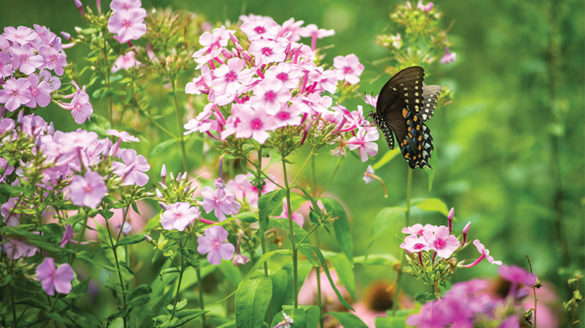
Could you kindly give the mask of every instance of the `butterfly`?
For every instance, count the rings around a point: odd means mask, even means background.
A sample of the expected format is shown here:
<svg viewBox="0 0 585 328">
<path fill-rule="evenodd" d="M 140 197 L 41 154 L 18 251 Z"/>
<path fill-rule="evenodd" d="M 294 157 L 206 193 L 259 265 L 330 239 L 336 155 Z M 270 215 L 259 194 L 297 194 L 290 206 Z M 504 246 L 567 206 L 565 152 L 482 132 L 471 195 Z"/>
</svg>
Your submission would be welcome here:
<svg viewBox="0 0 585 328">
<path fill-rule="evenodd" d="M 390 149 L 394 149 L 394 135 L 395 135 L 401 151 L 411 168 L 421 167 L 430 167 L 429 162 L 431 152 L 434 148 L 432 143 L 433 139 L 429 129 L 424 123 L 432 117 L 435 109 L 437 99 L 443 87 L 436 85 L 423 85 L 424 71 L 421 66 L 414 66 L 402 70 L 391 77 L 381 90 L 376 105 L 376 112 L 370 112 L 370 116 L 378 127 L 383 133 Z"/>
</svg>

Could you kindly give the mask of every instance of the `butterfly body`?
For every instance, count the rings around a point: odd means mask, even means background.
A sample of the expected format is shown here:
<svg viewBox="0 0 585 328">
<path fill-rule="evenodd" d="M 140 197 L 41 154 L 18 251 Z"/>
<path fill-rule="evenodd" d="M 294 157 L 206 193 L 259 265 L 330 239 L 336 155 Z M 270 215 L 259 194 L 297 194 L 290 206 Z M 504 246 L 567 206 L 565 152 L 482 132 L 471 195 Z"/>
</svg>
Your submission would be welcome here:
<svg viewBox="0 0 585 328">
<path fill-rule="evenodd" d="M 385 137 L 391 150 L 395 147 L 394 136 L 403 155 L 411 168 L 430 166 L 428 162 L 433 147 L 430 129 L 423 123 L 433 116 L 437 98 L 442 90 L 441 86 L 431 85 L 427 86 L 423 84 L 424 76 L 423 67 L 415 66 L 404 69 L 393 76 L 384 86 L 380 92 L 376 106 L 376 113 L 370 111 L 370 115 Z"/>
</svg>

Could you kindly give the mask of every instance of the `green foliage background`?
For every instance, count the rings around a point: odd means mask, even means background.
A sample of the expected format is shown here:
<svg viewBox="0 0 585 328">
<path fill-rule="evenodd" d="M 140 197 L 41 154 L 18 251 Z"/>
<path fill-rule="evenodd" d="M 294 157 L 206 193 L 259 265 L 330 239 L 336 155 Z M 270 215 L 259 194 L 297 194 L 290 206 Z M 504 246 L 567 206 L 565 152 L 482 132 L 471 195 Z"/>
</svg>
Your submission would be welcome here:
<svg viewBox="0 0 585 328">
<path fill-rule="evenodd" d="M 455 103 L 439 110 L 430 123 L 435 143 L 436 172 L 433 188 L 429 191 L 426 173 L 418 169 L 414 175 L 414 197 L 437 197 L 456 209 L 455 229 L 461 229 L 468 220 L 472 221 L 471 238 L 478 238 L 489 248 L 494 257 L 507 263 L 525 266 L 525 254 L 530 255 L 536 272 L 542 279 L 555 282 L 565 298 L 565 277 L 561 268 L 583 268 L 585 259 L 585 153 L 585 82 L 585 14 L 583 1 L 525 1 L 519 0 L 471 1 L 437 1 L 436 5 L 443 11 L 445 24 L 455 23 L 448 34 L 458 59 L 451 65 L 435 65 L 427 69 L 427 82 L 448 85 L 455 93 Z M 389 77 L 382 72 L 387 59 L 387 50 L 373 43 L 377 33 L 392 33 L 388 15 L 397 2 L 366 0 L 228 1 L 144 0 L 144 7 L 165 6 L 197 12 L 207 17 L 211 23 L 228 20 L 235 22 L 243 12 L 272 16 L 279 24 L 290 17 L 337 31 L 335 36 L 319 41 L 318 46 L 327 47 L 327 62 L 335 56 L 356 53 L 365 67 L 361 85 L 363 93 L 377 93 Z M 365 186 L 361 176 L 367 165 L 351 155 L 342 165 L 329 190 L 349 208 L 356 254 L 363 254 L 370 240 L 372 222 L 382 207 L 404 204 L 407 164 L 398 157 L 376 172 L 387 183 L 389 198 L 383 198 L 382 189 L 377 182 Z M 70 31 L 82 21 L 72 1 L 1 0 L 0 5 L 0 26 L 41 24 L 50 27 L 53 32 Z M 401 222 L 396 222 L 396 229 L 386 231 L 387 237 L 375 242 L 372 251 L 398 254 Z M 391 279 L 395 273 L 388 268 L 357 268 L 359 290 L 375 279 Z M 323 151 L 317 159 L 320 184 L 324 185 L 337 160 Z M 53 106 L 44 115 L 59 119 L 56 128 L 71 129 L 75 126 L 69 114 Z M 458 279 L 494 274 L 497 268 L 485 264 L 459 275 Z M 444 223 L 445 217 L 414 211 L 410 222 Z M 75 61 L 84 50 L 74 48 L 68 51 L 68 61 Z M 378 159 L 385 153 L 386 145 L 381 139 Z M 93 104 L 96 110 L 101 112 L 100 104 Z M 178 157 L 169 161 L 180 165 Z M 158 168 L 154 167 L 151 174 L 157 174 Z"/>
</svg>

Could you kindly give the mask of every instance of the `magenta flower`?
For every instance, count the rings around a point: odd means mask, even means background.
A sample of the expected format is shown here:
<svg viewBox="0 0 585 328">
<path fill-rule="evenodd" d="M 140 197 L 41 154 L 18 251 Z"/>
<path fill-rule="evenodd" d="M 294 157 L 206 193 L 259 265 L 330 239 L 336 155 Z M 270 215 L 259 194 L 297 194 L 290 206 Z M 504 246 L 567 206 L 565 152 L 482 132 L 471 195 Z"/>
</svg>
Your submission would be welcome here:
<svg viewBox="0 0 585 328">
<path fill-rule="evenodd" d="M 110 33 L 115 34 L 115 38 L 121 43 L 125 43 L 131 40 L 136 40 L 146 33 L 146 25 L 142 22 L 146 16 L 146 11 L 142 8 L 130 8 L 132 9 L 115 11 L 108 21 L 108 29 Z"/>
<path fill-rule="evenodd" d="M 417 7 L 421 10 L 422 10 L 426 12 L 431 12 L 429 11 L 433 8 L 434 4 L 433 2 L 430 2 L 425 5 L 424 5 L 422 1 L 419 1 L 417 5 Z"/>
<path fill-rule="evenodd" d="M 482 244 L 481 244 L 479 240 L 474 240 L 473 244 L 475 245 L 477 250 L 481 254 L 479 258 L 477 259 L 472 263 L 467 265 L 463 265 L 463 267 L 467 268 L 472 267 L 476 265 L 482 261 L 485 257 L 489 263 L 498 265 L 502 265 L 502 261 L 495 261 L 493 257 L 489 255 L 489 250 L 485 248 L 486 247 Z"/>
<path fill-rule="evenodd" d="M 97 208 L 103 198 L 108 190 L 102 176 L 97 173 L 89 170 L 84 177 L 78 176 L 74 177 L 69 187 L 69 198 L 74 205 L 81 206 L 87 206 L 93 208 Z"/>
<path fill-rule="evenodd" d="M 221 221 L 225 220 L 226 215 L 233 215 L 238 213 L 241 205 L 235 200 L 235 196 L 224 188 L 222 179 L 217 179 L 215 182 L 215 191 L 209 186 L 204 187 L 200 194 L 203 196 L 203 203 L 202 205 L 206 213 L 213 211 L 216 217 Z"/>
<path fill-rule="evenodd" d="M 30 83 L 27 78 L 20 78 L 18 79 L 12 78 L 6 81 L 0 90 L 0 103 L 3 103 L 8 111 L 14 111 L 24 104 L 27 104 L 31 99 L 30 90 L 29 92 Z"/>
<path fill-rule="evenodd" d="M 28 107 L 33 108 L 38 106 L 42 107 L 46 107 L 50 103 L 51 99 L 50 93 L 52 92 L 50 84 L 45 81 L 41 80 L 39 82 L 39 77 L 35 74 L 33 74 L 28 77 L 30 98 L 29 102 L 25 104 Z"/>
<path fill-rule="evenodd" d="M 498 271 L 499 275 L 506 280 L 515 283 L 520 283 L 530 287 L 534 287 L 537 281 L 537 277 L 532 273 L 528 272 L 524 269 L 520 267 L 516 266 L 512 266 L 502 265 Z"/>
<path fill-rule="evenodd" d="M 447 227 L 443 226 L 439 226 L 437 230 L 433 232 L 427 230 L 423 232 L 423 236 L 428 244 L 430 249 L 435 250 L 438 256 L 442 258 L 449 258 L 453 253 L 460 245 L 459 240 L 454 236 L 450 235 Z"/>
<path fill-rule="evenodd" d="M 286 45 L 278 42 L 274 40 L 260 39 L 251 42 L 249 50 L 250 54 L 254 56 L 256 65 L 266 64 L 280 62 L 284 61 L 286 57 L 285 49 Z"/>
<path fill-rule="evenodd" d="M 399 246 L 403 249 L 411 253 L 414 253 L 422 251 L 427 251 L 431 249 L 430 246 L 425 238 L 415 235 L 410 235 L 405 237 L 404 242 Z"/>
<path fill-rule="evenodd" d="M 339 80 L 344 80 L 351 84 L 357 84 L 360 80 L 359 76 L 360 76 L 364 69 L 364 67 L 359 61 L 358 57 L 354 54 L 351 54 L 344 57 L 342 56 L 338 56 L 334 58 L 334 66 L 336 70 L 337 74 Z"/>
<path fill-rule="evenodd" d="M 211 265 L 218 265 L 221 263 L 221 259 L 227 260 L 231 259 L 235 251 L 235 247 L 231 243 L 227 242 L 228 232 L 223 227 L 217 226 L 211 226 L 205 230 L 205 235 L 198 237 L 198 244 L 197 251 L 201 254 L 207 254 L 207 259 Z"/>
<path fill-rule="evenodd" d="M 285 88 L 291 89 L 295 88 L 299 86 L 300 80 L 303 74 L 302 71 L 290 63 L 284 62 L 271 67 L 265 72 L 265 78 L 268 80 L 276 80 L 280 81 Z"/>
<path fill-rule="evenodd" d="M 227 63 L 214 70 L 213 74 L 215 77 L 212 81 L 215 98 L 215 103 L 220 106 L 223 106 L 233 101 L 236 96 L 243 91 L 243 87 L 251 83 L 253 72 L 248 69 L 244 69 L 246 65 L 246 61 L 239 58 L 230 58 Z"/>
<path fill-rule="evenodd" d="M 120 69 L 129 70 L 130 68 L 139 66 L 141 63 L 135 59 L 135 53 L 134 51 L 130 51 L 125 54 L 120 56 L 115 60 L 111 70 L 114 73 L 120 70 Z"/>
<path fill-rule="evenodd" d="M 63 247 L 72 240 L 73 240 L 73 236 L 74 232 L 72 226 L 68 224 L 67 224 L 64 231 L 63 236 L 60 242 L 60 247 Z"/>
<path fill-rule="evenodd" d="M 291 97 L 290 91 L 278 80 L 270 80 L 266 79 L 253 88 L 254 95 L 250 100 L 253 107 L 257 109 L 260 109 L 272 115 L 276 114 L 282 107 L 282 106 L 287 104 Z"/>
<path fill-rule="evenodd" d="M 379 136 L 378 129 L 374 127 L 361 128 L 363 129 L 358 130 L 357 135 L 351 138 L 347 142 L 347 147 L 351 150 L 357 149 L 360 156 L 361 161 L 364 162 L 368 160 L 368 156 L 375 156 L 378 151 L 378 144 L 374 141 L 378 140 Z"/>
<path fill-rule="evenodd" d="M 446 52 L 445 55 L 440 59 L 440 63 L 447 64 L 455 61 L 456 59 L 456 53 L 453 52 L 453 53 L 450 52 L 448 47 L 445 48 Z"/>
<path fill-rule="evenodd" d="M 271 18 L 267 17 L 251 15 L 251 17 L 247 19 L 241 27 L 241 29 L 247 36 L 250 41 L 253 41 L 259 39 L 275 39 L 280 30 L 280 26 Z"/>
<path fill-rule="evenodd" d="M 144 156 L 137 154 L 136 150 L 132 149 L 122 149 L 120 152 L 120 156 L 123 162 L 113 162 L 112 166 L 114 173 L 121 177 L 123 181 L 122 186 L 134 185 L 143 186 L 148 182 L 149 178 L 145 172 L 149 170 L 150 166 Z"/>
<path fill-rule="evenodd" d="M 236 126 L 235 134 L 237 138 L 252 138 L 261 144 L 262 144 L 268 139 L 270 135 L 268 131 L 274 130 L 278 125 L 274 118 L 267 114 L 265 110 L 259 109 L 255 110 L 248 106 L 242 106 L 238 114 L 238 118 L 240 119 L 240 123 Z"/>
<path fill-rule="evenodd" d="M 290 106 L 283 104 L 280 110 L 274 114 L 274 118 L 277 123 L 277 127 L 296 126 L 301 125 L 301 116 L 303 113 L 299 106 Z"/>
<path fill-rule="evenodd" d="M 195 221 L 201 215 L 200 211 L 198 207 L 191 207 L 190 203 L 184 202 L 179 202 L 172 204 L 168 205 L 166 209 L 162 214 L 160 220 L 161 226 L 166 230 L 173 230 L 184 231 L 187 226 Z"/>
<path fill-rule="evenodd" d="M 68 263 L 61 264 L 56 270 L 55 266 L 54 259 L 50 257 L 46 257 L 42 263 L 37 266 L 36 271 L 37 276 L 41 282 L 42 287 L 48 295 L 53 296 L 55 291 L 62 294 L 67 294 L 71 291 L 72 287 L 71 283 L 75 276 L 72 268 Z"/>
</svg>

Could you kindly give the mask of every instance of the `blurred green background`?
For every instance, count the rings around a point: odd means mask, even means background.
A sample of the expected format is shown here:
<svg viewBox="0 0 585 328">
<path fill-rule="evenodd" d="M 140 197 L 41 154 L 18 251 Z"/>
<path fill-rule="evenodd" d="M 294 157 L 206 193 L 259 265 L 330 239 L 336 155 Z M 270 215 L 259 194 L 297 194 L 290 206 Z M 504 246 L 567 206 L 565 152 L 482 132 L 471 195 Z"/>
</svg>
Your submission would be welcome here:
<svg viewBox="0 0 585 328">
<path fill-rule="evenodd" d="M 492 1 L 440 1 L 435 4 L 444 14 L 444 26 L 454 23 L 448 35 L 458 59 L 452 64 L 427 67 L 427 83 L 448 85 L 455 93 L 455 103 L 439 110 L 429 124 L 435 141 L 436 172 L 433 188 L 429 191 L 425 172 L 417 170 L 414 175 L 414 198 L 437 197 L 456 209 L 455 229 L 460 229 L 467 221 L 472 220 L 470 236 L 481 240 L 496 258 L 510 264 L 526 266 L 525 254 L 530 255 L 535 271 L 542 279 L 555 282 L 564 298 L 566 281 L 563 268 L 583 268 L 585 259 L 585 176 L 584 172 L 585 124 L 585 13 L 583 1 L 524 1 L 520 0 Z M 389 77 L 382 74 L 383 66 L 373 64 L 387 59 L 387 50 L 372 42 L 381 31 L 392 33 L 388 15 L 397 1 L 306 0 L 286 1 L 144 1 L 145 8 L 153 5 L 193 11 L 205 15 L 212 23 L 229 20 L 235 23 L 242 12 L 272 16 L 279 24 L 291 17 L 329 29 L 335 29 L 335 36 L 318 41 L 318 47 L 328 46 L 326 62 L 338 55 L 356 53 L 365 67 L 360 90 L 365 93 L 377 93 Z M 383 207 L 404 204 L 407 163 L 398 157 L 375 173 L 385 180 L 390 198 L 383 198 L 382 189 L 377 182 L 365 186 L 361 177 L 367 165 L 349 155 L 329 189 L 346 204 L 351 218 L 356 255 L 363 254 L 369 241 L 372 221 Z M 43 24 L 55 31 L 73 31 L 73 26 L 83 23 L 72 1 L 1 0 L 0 5 L 0 26 Z M 398 254 L 401 222 L 397 222 L 396 229 L 387 231 L 387 237 L 375 242 L 372 251 Z M 357 268 L 359 288 L 375 279 L 391 279 L 394 274 L 390 268 Z M 316 160 L 320 183 L 324 184 L 337 162 L 324 150 Z M 458 279 L 495 274 L 496 267 L 484 264 L 458 275 Z M 414 210 L 410 222 L 445 224 L 447 219 Z M 75 60 L 83 50 L 74 48 L 68 51 L 69 60 Z M 387 148 L 381 139 L 378 160 Z M 469 258 L 477 256 L 474 250 L 468 253 Z M 64 119 L 72 121 L 67 112 Z M 94 7 L 93 1 L 83 0 Z"/>
</svg>

